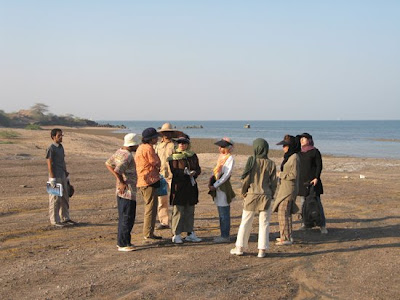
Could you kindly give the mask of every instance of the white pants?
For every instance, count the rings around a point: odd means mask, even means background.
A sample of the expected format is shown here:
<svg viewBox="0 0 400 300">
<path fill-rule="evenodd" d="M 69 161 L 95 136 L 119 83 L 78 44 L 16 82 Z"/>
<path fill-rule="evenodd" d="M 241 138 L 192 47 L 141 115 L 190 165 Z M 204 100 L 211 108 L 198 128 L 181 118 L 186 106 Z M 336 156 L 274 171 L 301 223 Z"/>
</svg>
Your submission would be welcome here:
<svg viewBox="0 0 400 300">
<path fill-rule="evenodd" d="M 256 212 L 252 211 L 247 211 L 243 210 L 241 223 L 239 229 L 235 246 L 245 249 L 249 248 L 248 247 L 248 243 L 252 227 L 252 223 Z M 271 213 L 271 207 L 266 211 L 259 211 L 259 223 L 258 246 L 258 250 L 267 250 L 269 247 L 269 232 L 270 222 L 269 224 Z"/>
</svg>

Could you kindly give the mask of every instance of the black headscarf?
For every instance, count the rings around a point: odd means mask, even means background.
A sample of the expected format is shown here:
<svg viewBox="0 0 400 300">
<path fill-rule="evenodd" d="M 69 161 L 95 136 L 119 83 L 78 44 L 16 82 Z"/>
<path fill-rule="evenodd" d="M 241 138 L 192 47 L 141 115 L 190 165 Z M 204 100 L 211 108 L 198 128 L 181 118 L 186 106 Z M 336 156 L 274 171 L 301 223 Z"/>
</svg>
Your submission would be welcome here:
<svg viewBox="0 0 400 300">
<path fill-rule="evenodd" d="M 288 153 L 287 151 L 284 155 L 284 158 L 281 164 L 281 171 L 283 171 L 283 168 L 285 164 L 288 160 L 290 156 L 298 152 L 298 146 L 296 142 L 296 138 L 295 137 L 290 135 L 287 135 L 284 137 L 284 141 L 286 141 L 288 146 L 289 146 Z"/>
</svg>

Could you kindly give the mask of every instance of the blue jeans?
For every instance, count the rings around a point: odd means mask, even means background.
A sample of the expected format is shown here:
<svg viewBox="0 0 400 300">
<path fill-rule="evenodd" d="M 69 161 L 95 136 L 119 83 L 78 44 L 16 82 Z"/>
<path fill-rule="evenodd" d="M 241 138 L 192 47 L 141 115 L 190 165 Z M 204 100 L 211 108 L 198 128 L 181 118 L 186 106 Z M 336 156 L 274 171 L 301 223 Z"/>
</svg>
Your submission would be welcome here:
<svg viewBox="0 0 400 300">
<path fill-rule="evenodd" d="M 221 233 L 221 237 L 225 238 L 229 238 L 230 236 L 230 206 L 217 206 L 219 215 L 220 229 Z"/>
<path fill-rule="evenodd" d="M 118 196 L 117 195 L 118 212 L 119 216 L 118 225 L 118 246 L 122 247 L 131 246 L 131 231 L 133 227 L 135 221 L 136 211 L 136 200 L 131 200 L 125 199 Z"/>
</svg>

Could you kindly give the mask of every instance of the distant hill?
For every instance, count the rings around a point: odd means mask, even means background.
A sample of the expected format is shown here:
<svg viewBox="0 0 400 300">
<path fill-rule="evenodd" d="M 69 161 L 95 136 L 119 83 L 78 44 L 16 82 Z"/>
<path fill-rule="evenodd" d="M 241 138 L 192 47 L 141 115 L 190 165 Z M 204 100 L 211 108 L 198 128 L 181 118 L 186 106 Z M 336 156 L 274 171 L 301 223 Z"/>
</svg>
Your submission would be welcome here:
<svg viewBox="0 0 400 300">
<path fill-rule="evenodd" d="M 41 103 L 37 103 L 29 109 L 11 113 L 6 113 L 2 110 L 0 110 L 0 127 L 12 127 L 23 128 L 29 126 L 36 126 L 55 125 L 75 127 L 83 127 L 87 126 L 94 127 L 111 127 L 126 128 L 123 124 L 118 126 L 107 124 L 100 124 L 94 121 L 77 117 L 70 114 L 59 116 L 49 113 L 48 113 L 48 105 Z"/>
</svg>

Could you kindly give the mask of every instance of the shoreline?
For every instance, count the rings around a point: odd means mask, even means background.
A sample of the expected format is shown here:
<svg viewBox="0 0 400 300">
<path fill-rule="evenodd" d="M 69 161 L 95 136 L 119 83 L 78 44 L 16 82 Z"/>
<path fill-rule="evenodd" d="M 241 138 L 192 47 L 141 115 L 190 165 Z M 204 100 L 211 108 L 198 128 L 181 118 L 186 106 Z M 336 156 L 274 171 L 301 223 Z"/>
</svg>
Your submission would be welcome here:
<svg viewBox="0 0 400 300">
<path fill-rule="evenodd" d="M 50 130 L 54 128 L 59 128 L 66 132 L 72 132 L 98 136 L 115 137 L 122 140 L 127 133 L 116 132 L 117 128 L 101 127 L 76 127 L 60 126 L 54 125 L 56 126 L 42 126 L 40 131 Z M 213 143 L 218 140 L 217 139 L 197 137 L 191 139 L 192 143 L 192 149 L 197 153 L 216 153 L 219 151 Z M 350 159 L 352 158 L 363 159 L 374 159 L 378 160 L 381 159 L 387 161 L 398 161 L 400 158 L 386 157 L 377 157 L 357 155 L 343 155 L 322 153 L 323 157 Z M 252 145 L 237 142 L 239 143 L 235 143 L 235 149 L 233 153 L 234 154 L 251 156 L 253 151 L 252 149 Z M 282 150 L 273 149 L 269 149 L 269 155 L 274 158 L 278 158 L 283 156 Z M 21 128 L 13 128 L 0 128 L 0 130 L 26 130 Z M 397 142 L 397 140 L 385 140 L 385 142 Z"/>
</svg>

